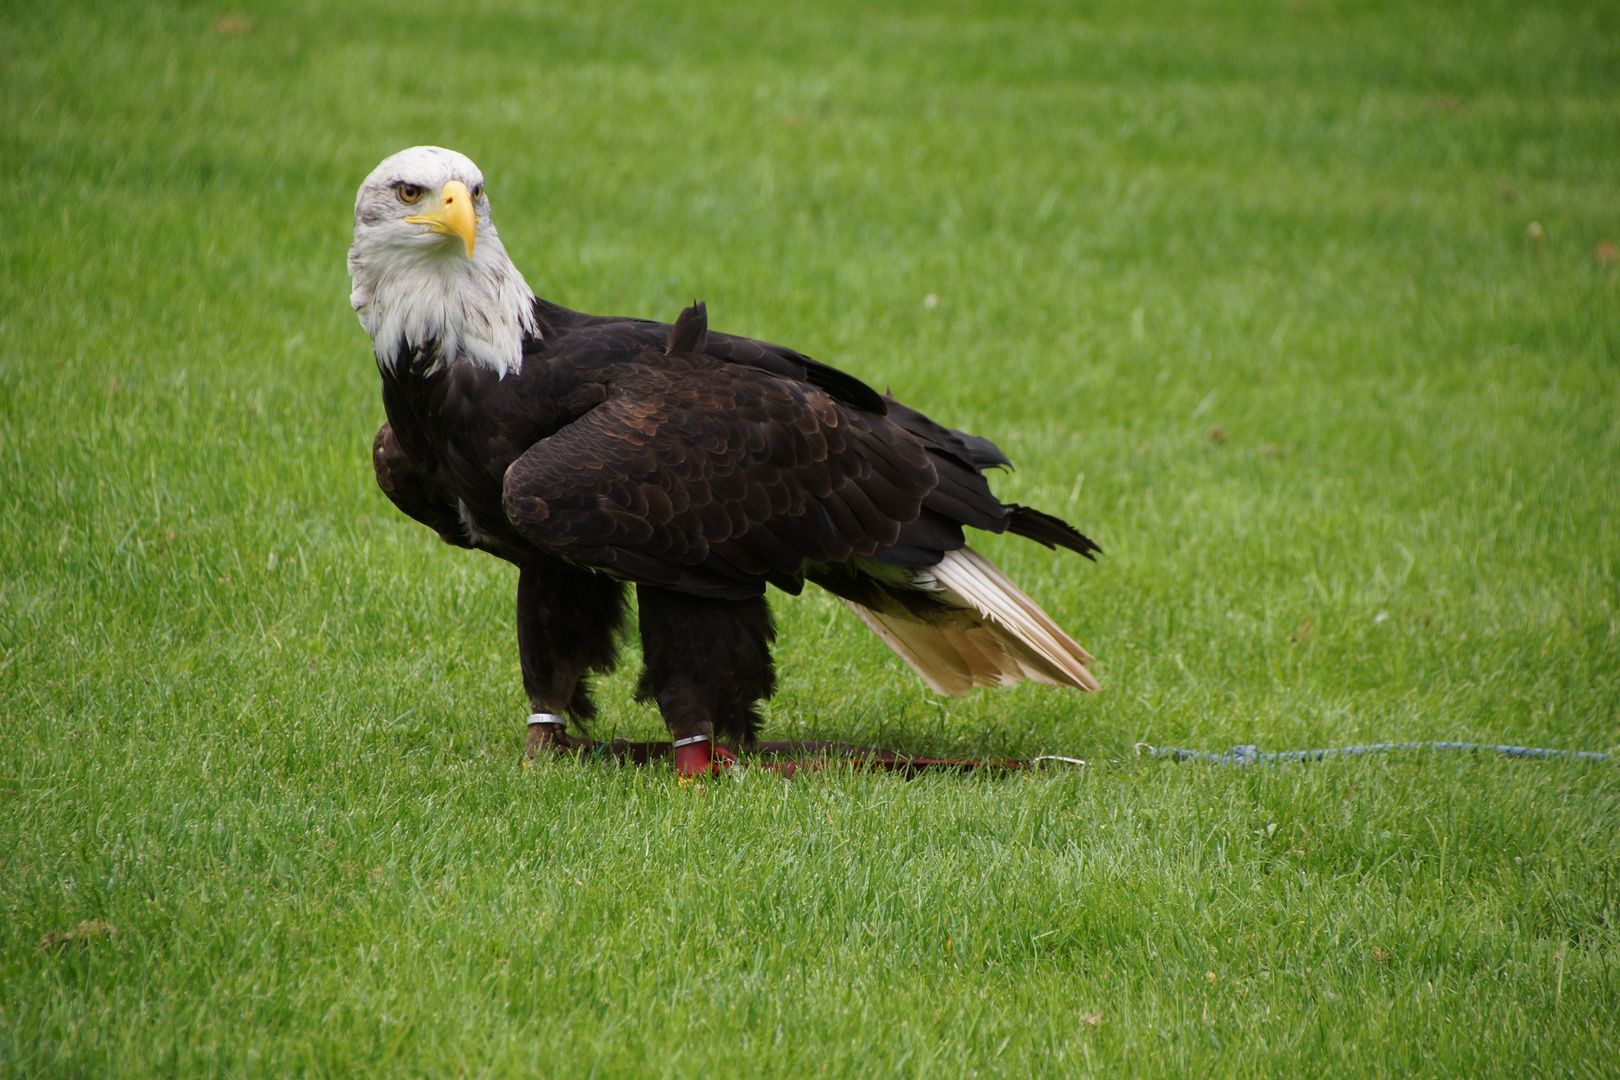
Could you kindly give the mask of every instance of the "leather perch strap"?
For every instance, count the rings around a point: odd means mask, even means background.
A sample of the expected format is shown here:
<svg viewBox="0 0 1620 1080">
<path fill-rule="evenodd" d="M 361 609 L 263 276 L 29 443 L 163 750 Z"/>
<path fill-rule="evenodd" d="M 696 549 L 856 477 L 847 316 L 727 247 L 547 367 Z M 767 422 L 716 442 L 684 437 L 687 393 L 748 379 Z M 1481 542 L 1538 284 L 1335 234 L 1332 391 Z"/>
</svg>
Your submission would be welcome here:
<svg viewBox="0 0 1620 1080">
<path fill-rule="evenodd" d="M 980 761 L 914 757 L 892 751 L 837 742 L 815 741 L 762 741 L 745 748 L 713 741 L 713 772 L 739 767 L 758 768 L 785 776 L 834 768 L 895 772 L 910 777 L 929 770 L 982 771 L 1004 771 L 1023 770 L 1035 767 L 1039 759 L 1028 761 L 1012 759 Z M 707 735 L 675 741 L 633 741 L 621 739 L 589 743 L 576 748 L 583 760 L 610 760 L 643 767 L 672 757 L 694 756 L 690 768 L 699 764 L 694 758 L 711 749 Z M 746 759 L 738 760 L 738 753 L 747 753 Z M 1081 765 L 1078 759 L 1062 759 Z"/>
</svg>

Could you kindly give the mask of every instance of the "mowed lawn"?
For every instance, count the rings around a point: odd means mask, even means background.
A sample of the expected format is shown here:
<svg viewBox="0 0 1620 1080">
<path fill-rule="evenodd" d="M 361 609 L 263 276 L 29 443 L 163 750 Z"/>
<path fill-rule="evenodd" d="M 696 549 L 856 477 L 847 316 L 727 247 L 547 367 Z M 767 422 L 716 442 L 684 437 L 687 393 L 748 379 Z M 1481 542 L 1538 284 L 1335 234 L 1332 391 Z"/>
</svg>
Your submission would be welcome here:
<svg viewBox="0 0 1620 1080">
<path fill-rule="evenodd" d="M 1171 4 L 427 4 L 8 4 L 0 44 L 0 1068 L 5 1076 L 1616 1076 L 1620 1059 L 1620 764 L 1424 754 L 1245 769 L 1136 757 L 1136 742 L 1220 750 L 1443 739 L 1615 752 L 1620 742 L 1620 9 L 1601 4 L 1271 2 Z M 974 538 L 1099 657 L 1097 696 L 1028 687 L 942 702 L 826 596 L 776 597 L 781 681 L 767 736 L 842 739 L 949 756 L 1068 754 L 1090 765 L 1015 776 L 760 775 L 682 788 L 666 769 L 519 760 L 525 710 L 511 625 L 515 572 L 485 556 L 450 549 L 390 507 L 372 480 L 368 444 L 383 415 L 368 345 L 349 308 L 345 260 L 354 188 L 387 153 L 424 141 L 462 149 L 485 169 L 503 239 L 538 292 L 584 310 L 667 318 L 702 297 L 715 327 L 792 344 L 1002 446 L 1018 464 L 998 492 L 1068 517 L 1105 547 L 1098 565 L 1014 539 Z M 657 736 L 658 717 L 632 701 L 635 641 L 602 690 L 601 735 Z"/>
</svg>

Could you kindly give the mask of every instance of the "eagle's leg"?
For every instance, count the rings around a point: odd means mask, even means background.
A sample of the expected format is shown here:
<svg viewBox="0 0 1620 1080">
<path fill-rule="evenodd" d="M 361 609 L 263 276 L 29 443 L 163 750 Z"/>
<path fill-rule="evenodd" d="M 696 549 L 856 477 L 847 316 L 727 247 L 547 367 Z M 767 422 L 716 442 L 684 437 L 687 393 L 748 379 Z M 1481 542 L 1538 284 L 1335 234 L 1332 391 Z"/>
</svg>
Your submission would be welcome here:
<svg viewBox="0 0 1620 1080">
<path fill-rule="evenodd" d="M 561 722 L 542 722 L 539 717 L 571 718 L 581 727 L 597 713 L 586 679 L 587 673 L 611 671 L 617 660 L 616 636 L 625 619 L 625 585 L 605 576 L 569 568 L 532 565 L 520 567 L 517 601 L 517 629 L 522 678 L 532 708 L 526 752 L 530 757 L 543 748 L 564 749 L 578 744 Z"/>
<path fill-rule="evenodd" d="M 638 700 L 655 701 L 676 744 L 676 771 L 685 777 L 713 771 L 718 756 L 712 740 L 724 736 L 751 743 L 762 722 L 754 706 L 775 691 L 775 677 L 770 647 L 776 633 L 765 597 L 734 601 L 702 598 L 641 584 L 637 590 L 645 668 L 637 689 Z"/>
</svg>

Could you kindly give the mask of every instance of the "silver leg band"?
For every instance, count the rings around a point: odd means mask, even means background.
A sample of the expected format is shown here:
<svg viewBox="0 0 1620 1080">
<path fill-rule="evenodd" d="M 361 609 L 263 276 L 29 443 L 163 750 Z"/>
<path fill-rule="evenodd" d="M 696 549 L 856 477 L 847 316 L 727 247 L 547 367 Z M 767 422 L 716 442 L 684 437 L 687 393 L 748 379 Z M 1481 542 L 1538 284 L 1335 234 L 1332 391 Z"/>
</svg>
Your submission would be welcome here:
<svg viewBox="0 0 1620 1080">
<path fill-rule="evenodd" d="M 705 742 L 712 742 L 712 737 L 709 735 L 699 735 L 676 740 L 672 744 L 672 748 L 677 749 L 689 745 Z"/>
<path fill-rule="evenodd" d="M 565 717 L 554 713 L 540 712 L 531 714 L 527 721 L 529 726 L 545 724 L 566 727 L 567 721 Z"/>
</svg>

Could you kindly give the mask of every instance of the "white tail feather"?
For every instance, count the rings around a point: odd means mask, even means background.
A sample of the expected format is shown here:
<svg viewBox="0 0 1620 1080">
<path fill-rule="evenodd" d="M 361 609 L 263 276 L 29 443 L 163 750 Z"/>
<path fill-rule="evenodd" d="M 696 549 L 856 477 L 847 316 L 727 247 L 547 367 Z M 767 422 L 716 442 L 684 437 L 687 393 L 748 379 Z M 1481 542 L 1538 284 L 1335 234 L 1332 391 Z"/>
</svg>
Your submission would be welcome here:
<svg viewBox="0 0 1620 1080">
<path fill-rule="evenodd" d="M 1100 686 L 1087 668 L 1094 659 L 989 560 L 967 546 L 947 553 L 941 563 L 914 574 L 913 586 L 929 592 L 955 609 L 927 620 L 891 611 L 878 612 L 846 600 L 847 605 L 935 692 L 948 696 L 962 696 L 977 687 L 1015 684 L 1026 677 L 1047 685 L 1065 685 L 1092 692 Z"/>
</svg>

